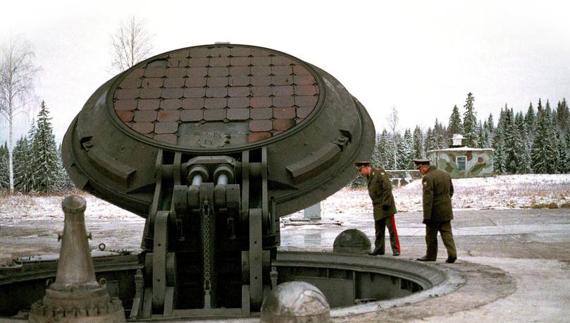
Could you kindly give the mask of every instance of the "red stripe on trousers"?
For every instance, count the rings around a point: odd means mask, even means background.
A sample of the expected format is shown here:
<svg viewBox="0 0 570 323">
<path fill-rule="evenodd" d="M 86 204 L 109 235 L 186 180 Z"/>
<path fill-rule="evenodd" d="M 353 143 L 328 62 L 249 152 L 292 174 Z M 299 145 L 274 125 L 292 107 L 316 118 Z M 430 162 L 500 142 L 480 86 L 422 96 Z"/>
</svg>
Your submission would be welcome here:
<svg viewBox="0 0 570 323">
<path fill-rule="evenodd" d="M 393 214 L 390 218 L 393 232 L 394 232 L 396 247 L 396 249 L 399 253 L 400 251 L 400 246 L 399 239 L 396 226 L 394 215 Z"/>
</svg>

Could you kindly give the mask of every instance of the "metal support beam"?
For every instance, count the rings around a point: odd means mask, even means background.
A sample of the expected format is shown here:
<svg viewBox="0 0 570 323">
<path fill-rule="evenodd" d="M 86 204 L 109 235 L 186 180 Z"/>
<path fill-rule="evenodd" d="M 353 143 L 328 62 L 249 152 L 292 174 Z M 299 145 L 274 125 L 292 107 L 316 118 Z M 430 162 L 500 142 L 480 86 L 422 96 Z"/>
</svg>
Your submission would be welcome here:
<svg viewBox="0 0 570 323">
<path fill-rule="evenodd" d="M 250 295 L 250 302 L 252 307 L 257 308 L 261 305 L 263 294 L 262 259 L 262 210 L 258 208 L 259 209 L 250 209 L 249 216 L 249 233 L 250 237 L 249 242 L 249 261 L 250 285 L 249 289 Z"/>
<path fill-rule="evenodd" d="M 167 284 L 166 275 L 166 259 L 168 247 L 168 220 L 169 212 L 165 211 L 158 211 L 155 219 L 153 253 L 152 287 L 153 291 L 152 300 L 153 308 L 162 312 L 164 307 L 165 297 Z"/>
</svg>

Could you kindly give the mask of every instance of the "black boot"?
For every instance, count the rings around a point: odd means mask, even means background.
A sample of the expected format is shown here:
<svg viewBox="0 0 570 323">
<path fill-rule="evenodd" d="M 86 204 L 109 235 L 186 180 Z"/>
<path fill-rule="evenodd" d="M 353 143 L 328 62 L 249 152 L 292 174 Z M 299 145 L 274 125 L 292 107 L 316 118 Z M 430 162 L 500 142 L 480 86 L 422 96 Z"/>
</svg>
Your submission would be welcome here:
<svg viewBox="0 0 570 323">
<path fill-rule="evenodd" d="M 384 251 L 378 248 L 375 248 L 373 251 L 368 253 L 370 255 L 384 255 L 385 253 Z"/>
<path fill-rule="evenodd" d="M 427 262 L 436 261 L 436 259 L 434 258 L 429 258 L 426 256 L 424 256 L 420 258 L 415 259 L 418 261 Z"/>
</svg>

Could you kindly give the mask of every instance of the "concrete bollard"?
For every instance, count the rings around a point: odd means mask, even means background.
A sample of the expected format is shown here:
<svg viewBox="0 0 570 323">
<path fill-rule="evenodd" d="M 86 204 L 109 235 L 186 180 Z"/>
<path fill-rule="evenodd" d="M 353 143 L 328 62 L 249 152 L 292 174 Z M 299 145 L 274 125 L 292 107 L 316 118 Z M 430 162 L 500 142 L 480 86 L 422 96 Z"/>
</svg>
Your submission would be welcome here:
<svg viewBox="0 0 570 323">
<path fill-rule="evenodd" d="M 335 239 L 333 246 L 333 253 L 346 253 L 363 254 L 367 254 L 369 251 L 370 253 L 371 243 L 369 239 L 366 234 L 361 231 L 357 229 L 347 229 L 339 234 Z"/>
</svg>

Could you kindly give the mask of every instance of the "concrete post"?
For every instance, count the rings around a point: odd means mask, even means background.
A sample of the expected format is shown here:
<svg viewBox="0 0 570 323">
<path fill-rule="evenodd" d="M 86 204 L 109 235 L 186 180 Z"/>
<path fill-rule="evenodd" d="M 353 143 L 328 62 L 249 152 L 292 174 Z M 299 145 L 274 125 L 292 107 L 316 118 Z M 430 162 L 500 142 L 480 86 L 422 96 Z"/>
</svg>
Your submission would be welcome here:
<svg viewBox="0 0 570 323">
<path fill-rule="evenodd" d="M 84 218 L 84 212 L 86 208 L 86 200 L 79 196 L 67 196 L 61 204 L 65 215 L 61 249 L 56 276 L 56 281 L 47 288 L 45 297 L 32 305 L 28 322 L 43 323 L 51 322 L 70 323 L 94 323 L 125 322 L 125 314 L 120 300 L 116 298 L 111 298 L 106 289 L 106 285 L 101 285 L 96 280 L 93 263 L 90 253 Z"/>
</svg>

